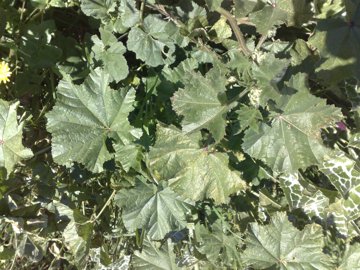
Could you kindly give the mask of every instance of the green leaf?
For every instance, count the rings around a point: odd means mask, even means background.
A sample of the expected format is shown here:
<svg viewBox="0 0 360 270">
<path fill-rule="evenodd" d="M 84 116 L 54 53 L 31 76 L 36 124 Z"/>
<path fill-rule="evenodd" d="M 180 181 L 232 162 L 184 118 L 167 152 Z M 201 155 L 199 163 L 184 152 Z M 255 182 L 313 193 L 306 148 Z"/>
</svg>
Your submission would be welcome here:
<svg viewBox="0 0 360 270">
<path fill-rule="evenodd" d="M 166 22 L 153 15 L 149 15 L 145 18 L 142 26 L 132 28 L 129 33 L 128 37 L 127 46 L 129 50 L 135 52 L 137 58 L 142 60 L 148 65 L 154 67 L 161 65 L 173 63 L 175 59 L 173 55 L 175 51 L 175 44 L 182 46 L 186 46 L 188 42 L 179 35 L 179 30 L 173 22 Z"/>
<path fill-rule="evenodd" d="M 334 18 L 319 21 L 314 35 L 309 41 L 311 45 L 317 48 L 320 56 L 319 66 L 316 70 L 320 78 L 325 82 L 329 84 L 335 84 L 344 79 L 358 76 L 360 73 L 360 29 L 359 25 L 360 19 L 360 10 L 359 7 L 352 17 L 346 18 Z"/>
<path fill-rule="evenodd" d="M 116 144 L 114 147 L 115 153 L 115 161 L 120 163 L 123 169 L 128 173 L 131 167 L 137 171 L 141 171 L 141 160 L 143 160 L 143 156 L 142 149 L 140 146 L 133 144 L 124 145 L 120 144 Z"/>
<path fill-rule="evenodd" d="M 360 269 L 360 244 L 358 243 L 352 244 L 354 245 L 347 244 L 345 254 L 343 255 L 341 263 L 336 269 L 341 270 L 353 270 Z"/>
<path fill-rule="evenodd" d="M 250 107 L 242 104 L 240 107 L 241 108 L 235 112 L 238 114 L 238 120 L 240 121 L 241 131 L 243 131 L 249 127 L 251 129 L 256 132 L 259 132 L 260 121 L 263 119 L 261 114 L 259 110 L 258 109 L 254 107 Z"/>
<path fill-rule="evenodd" d="M 24 147 L 22 143 L 24 121 L 20 121 L 18 124 L 17 115 L 17 109 L 19 105 L 19 102 L 17 102 L 10 104 L 6 101 L 0 99 L 0 167 L 4 167 L 6 170 L 8 176 L 11 173 L 15 165 L 16 164 L 23 159 L 27 159 L 33 156 L 32 151 L 29 149 Z"/>
<path fill-rule="evenodd" d="M 303 23 L 308 21 L 312 17 L 311 6 L 309 1 L 303 0 L 294 1 L 282 0 L 269 0 L 261 10 L 251 13 L 249 17 L 251 22 L 253 22 L 256 26 L 257 32 L 263 35 L 266 35 L 268 31 L 274 27 L 285 23 L 289 26 L 299 26 Z"/>
<path fill-rule="evenodd" d="M 19 51 L 23 57 L 27 65 L 31 68 L 46 68 L 53 67 L 59 60 L 62 54 L 61 49 L 51 44 L 54 35 L 56 30 L 55 22 L 52 20 L 48 20 L 36 25 L 32 24 L 27 25 L 24 32 L 21 36 L 21 43 L 19 47 Z"/>
<path fill-rule="evenodd" d="M 201 243 L 198 248 L 199 252 L 205 255 L 209 261 L 213 263 L 215 266 L 222 267 L 226 266 L 232 269 L 237 269 L 241 267 L 240 251 L 239 247 L 241 243 L 241 236 L 231 232 L 223 226 L 222 221 L 218 220 L 211 226 L 211 230 L 203 226 L 198 224 L 195 229 L 196 231 L 196 240 Z"/>
<path fill-rule="evenodd" d="M 175 270 L 180 269 L 175 262 L 176 257 L 174 251 L 173 252 L 174 246 L 169 238 L 166 243 L 162 245 L 158 243 L 152 241 L 148 238 L 146 238 L 143 243 L 143 247 L 141 251 L 135 251 L 133 256 L 132 265 L 134 269 L 145 270 L 157 270 L 161 269 L 166 270 Z"/>
<path fill-rule="evenodd" d="M 149 237 L 154 240 L 160 240 L 164 238 L 167 233 L 184 229 L 186 225 L 186 214 L 191 212 L 190 207 L 189 200 L 184 200 L 169 188 L 167 187 L 157 187 L 153 184 L 148 184 L 142 181 L 137 180 L 135 188 L 128 190 L 126 189 L 119 191 L 115 198 L 117 203 L 123 210 L 122 215 L 125 226 L 129 231 L 133 232 L 139 229 L 144 229 Z"/>
<path fill-rule="evenodd" d="M 148 154 L 148 163 L 153 175 L 158 181 L 165 180 L 169 181 L 169 186 L 177 193 L 193 200 L 202 200 L 206 198 L 212 198 L 217 204 L 229 202 L 228 196 L 238 191 L 244 190 L 246 185 L 237 172 L 233 171 L 229 168 L 228 159 L 227 155 L 211 149 L 203 148 L 199 148 L 199 143 L 200 137 L 196 134 L 189 136 L 174 128 L 166 128 L 158 125 L 157 137 L 157 141 Z"/>
<path fill-rule="evenodd" d="M 87 220 L 84 216 L 80 214 L 80 211 L 76 209 L 72 209 L 65 205 L 59 202 L 54 202 L 53 206 L 55 207 L 58 217 L 59 221 L 66 222 L 67 224 L 63 231 L 62 236 L 63 236 L 65 245 L 73 256 L 75 264 L 83 270 L 87 262 L 87 258 L 89 251 L 93 230 L 93 224 Z"/>
<path fill-rule="evenodd" d="M 227 23 L 227 19 L 224 17 L 220 17 L 220 19 L 212 26 L 211 30 L 215 32 L 216 35 L 217 36 L 213 38 L 213 41 L 217 43 L 220 43 L 226 39 L 231 37 L 232 36 L 232 32 L 231 28 Z"/>
<path fill-rule="evenodd" d="M 262 160 L 276 172 L 293 172 L 300 168 L 305 168 L 312 165 L 321 163 L 325 155 L 330 154 L 330 149 L 325 147 L 322 142 L 321 135 L 321 129 L 332 124 L 341 119 L 341 112 L 333 106 L 327 105 L 325 100 L 316 97 L 305 91 L 301 91 L 289 96 L 284 96 L 279 103 L 279 107 L 282 111 L 272 114 L 270 125 L 265 123 L 261 124 L 259 134 L 251 130 L 247 130 L 245 134 L 243 146 L 244 151 L 254 158 Z"/>
<path fill-rule="evenodd" d="M 235 10 L 234 13 L 237 18 L 241 18 L 245 17 L 250 13 L 262 6 L 261 0 L 235 0 L 234 3 Z"/>
<path fill-rule="evenodd" d="M 138 9 L 136 7 L 136 1 L 132 0 L 121 0 L 120 2 L 119 11 L 120 19 L 123 26 L 129 28 L 135 26 L 139 21 L 140 17 L 140 13 Z"/>
<path fill-rule="evenodd" d="M 224 0 L 205 0 L 206 3 L 210 10 L 214 11 L 220 7 L 221 7 L 221 5 L 223 1 Z"/>
<path fill-rule="evenodd" d="M 113 34 L 100 28 L 101 40 L 96 36 L 92 36 L 92 40 L 94 43 L 92 50 L 94 54 L 94 58 L 98 61 L 102 61 L 104 71 L 110 74 L 111 78 L 117 82 L 126 78 L 129 72 L 127 62 L 123 55 L 126 51 L 125 47 L 122 43 L 117 41 L 117 38 Z"/>
<path fill-rule="evenodd" d="M 81 9 L 84 14 L 88 16 L 95 17 L 93 18 L 104 20 L 109 16 L 109 12 L 115 11 L 116 1 L 117 0 L 81 0 Z"/>
<path fill-rule="evenodd" d="M 123 89 L 116 91 L 109 87 L 110 76 L 97 67 L 86 79 L 84 83 L 80 85 L 76 85 L 65 79 L 61 80 L 58 85 L 57 100 L 55 106 L 52 111 L 47 114 L 47 129 L 52 135 L 52 155 L 56 163 L 70 167 L 74 161 L 84 164 L 86 168 L 94 172 L 102 172 L 104 162 L 113 158 L 113 154 L 109 153 L 105 142 L 109 138 L 113 139 L 115 144 L 124 145 L 131 144 L 133 140 L 140 137 L 141 131 L 133 128 L 128 121 L 128 115 L 133 109 L 135 97 L 135 91 Z"/>
<path fill-rule="evenodd" d="M 215 68 L 208 72 L 206 77 L 204 77 L 199 73 L 192 72 L 186 74 L 182 81 L 185 87 L 175 93 L 172 100 L 174 110 L 179 114 L 184 116 L 182 123 L 182 130 L 187 133 L 189 133 L 200 130 L 204 128 L 209 130 L 216 141 L 220 141 L 225 135 L 226 119 L 226 114 L 235 104 L 228 104 L 225 92 L 226 90 L 226 78 L 219 69 Z"/>
<path fill-rule="evenodd" d="M 274 101 L 279 101 L 281 94 L 276 84 L 283 79 L 282 78 L 288 66 L 289 62 L 287 59 L 282 59 L 276 58 L 273 54 L 267 53 L 261 56 L 260 64 L 253 63 L 252 72 L 252 76 L 257 82 L 258 87 L 262 90 L 259 95 L 259 105 L 265 106 L 270 99 Z"/>
<path fill-rule="evenodd" d="M 272 216 L 270 224 L 262 226 L 256 223 L 251 223 L 245 240 L 246 248 L 242 256 L 245 263 L 249 266 L 256 269 L 266 269 L 272 267 L 283 270 L 288 269 L 309 269 L 320 270 L 332 269 L 329 256 L 325 255 L 322 251 L 324 245 L 324 241 L 321 226 L 316 224 L 306 225 L 304 229 L 300 231 L 296 228 L 288 221 L 286 213 L 282 212 L 278 212 Z"/>
</svg>

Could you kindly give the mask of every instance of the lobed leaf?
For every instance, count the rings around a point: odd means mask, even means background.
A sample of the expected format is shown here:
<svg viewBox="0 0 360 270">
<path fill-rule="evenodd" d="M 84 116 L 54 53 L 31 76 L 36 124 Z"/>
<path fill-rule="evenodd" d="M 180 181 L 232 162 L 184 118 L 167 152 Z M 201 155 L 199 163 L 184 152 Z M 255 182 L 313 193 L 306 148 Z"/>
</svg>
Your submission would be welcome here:
<svg viewBox="0 0 360 270">
<path fill-rule="evenodd" d="M 226 154 L 199 147 L 199 136 L 196 134 L 190 136 L 174 128 L 169 128 L 158 126 L 157 137 L 157 141 L 148 154 L 148 164 L 153 176 L 159 181 L 169 181 L 169 186 L 177 193 L 194 201 L 212 197 L 217 204 L 229 202 L 229 195 L 239 191 L 243 191 L 246 187 L 246 183 L 241 178 L 239 174 L 229 168 L 228 159 Z"/>
</svg>

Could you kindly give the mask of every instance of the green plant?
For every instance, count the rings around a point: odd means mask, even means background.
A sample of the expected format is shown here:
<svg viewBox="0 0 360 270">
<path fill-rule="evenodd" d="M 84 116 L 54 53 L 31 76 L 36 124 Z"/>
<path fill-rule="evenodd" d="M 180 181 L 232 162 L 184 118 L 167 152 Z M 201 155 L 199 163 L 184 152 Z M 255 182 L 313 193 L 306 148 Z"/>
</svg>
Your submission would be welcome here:
<svg viewBox="0 0 360 270">
<path fill-rule="evenodd" d="M 360 89 L 360 0 L 193 0 L 171 1 L 159 0 L 2 0 L 0 7 L 0 267 L 6 269 L 358 269 L 360 262 L 360 169 L 359 165 L 360 143 Z"/>
</svg>

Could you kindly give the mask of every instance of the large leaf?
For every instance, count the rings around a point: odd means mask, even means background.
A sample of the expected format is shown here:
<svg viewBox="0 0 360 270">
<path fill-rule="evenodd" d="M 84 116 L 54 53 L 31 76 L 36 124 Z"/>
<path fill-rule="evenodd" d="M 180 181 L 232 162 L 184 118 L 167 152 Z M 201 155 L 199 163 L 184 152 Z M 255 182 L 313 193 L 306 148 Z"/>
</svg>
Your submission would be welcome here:
<svg viewBox="0 0 360 270">
<path fill-rule="evenodd" d="M 311 38 L 310 43 L 317 48 L 321 58 L 317 70 L 319 76 L 327 83 L 334 84 L 344 79 L 354 76 L 359 76 L 360 72 L 360 20 L 360 5 L 357 1 L 357 8 L 353 10 L 352 14 L 348 13 L 346 18 L 342 17 L 338 18 L 333 18 L 319 21 L 317 26 L 315 35 Z"/>
<path fill-rule="evenodd" d="M 306 0 L 288 1 L 290 0 L 269 0 L 266 4 L 262 9 L 251 14 L 250 15 L 250 19 L 256 26 L 258 32 L 263 35 L 266 35 L 269 30 L 273 27 L 285 23 L 289 26 L 300 25 L 312 17 L 310 2 Z"/>
<path fill-rule="evenodd" d="M 130 144 L 134 139 L 140 135 L 139 131 L 133 128 L 128 121 L 128 113 L 132 111 L 135 97 L 135 91 L 131 88 L 128 92 L 124 89 L 116 91 L 109 87 L 110 76 L 100 69 L 95 69 L 87 78 L 83 84 L 77 85 L 66 79 L 61 80 L 58 86 L 58 97 L 55 106 L 52 111 L 47 114 L 47 130 L 52 133 L 52 155 L 55 162 L 70 167 L 74 161 L 84 164 L 86 168 L 94 172 L 101 172 L 103 169 L 103 163 L 114 157 L 108 150 L 106 144 L 106 140 L 110 138 L 114 140 L 115 144 L 126 145 Z"/>
<path fill-rule="evenodd" d="M 179 34 L 179 30 L 173 22 L 166 22 L 153 15 L 148 15 L 144 20 L 142 27 L 133 27 L 129 32 L 127 44 L 128 49 L 136 53 L 137 58 L 143 60 L 148 65 L 154 67 L 165 64 L 171 64 L 175 59 L 173 55 L 175 51 L 175 44 L 182 46 L 187 44 Z"/>
<path fill-rule="evenodd" d="M 16 102 L 10 105 L 7 101 L 0 99 L 0 167 L 4 167 L 7 171 L 7 175 L 11 173 L 16 163 L 17 163 L 23 159 L 26 159 L 32 157 L 32 151 L 29 149 L 24 147 L 22 143 L 24 120 L 18 123 L 17 118 L 17 109 L 20 102 Z"/>
<path fill-rule="evenodd" d="M 132 232 L 138 229 L 145 229 L 150 239 L 160 240 L 164 238 L 168 232 L 184 229 L 186 224 L 186 214 L 191 212 L 189 202 L 183 199 L 169 188 L 156 187 L 154 184 L 148 184 L 138 180 L 134 189 L 126 190 L 121 190 L 116 196 L 117 203 L 123 210 L 122 215 L 124 223 L 127 229 Z"/>
<path fill-rule="evenodd" d="M 217 203 L 225 203 L 229 200 L 228 195 L 245 189 L 246 184 L 237 173 L 229 168 L 228 159 L 227 155 L 207 148 L 200 148 L 198 143 L 200 138 L 197 133 L 192 136 L 189 136 L 174 128 L 166 128 L 158 125 L 157 139 L 156 143 L 151 149 L 148 156 L 148 163 L 154 177 L 159 181 L 164 180 L 168 180 L 170 186 L 178 193 L 193 200 L 201 200 L 207 198 L 212 198 Z"/>
<path fill-rule="evenodd" d="M 125 58 L 123 55 L 126 51 L 125 47 L 122 43 L 117 41 L 117 38 L 113 34 L 100 28 L 101 40 L 96 36 L 92 36 L 92 40 L 94 43 L 92 50 L 94 54 L 95 59 L 102 62 L 104 71 L 110 74 L 111 78 L 117 82 L 123 79 L 127 76 L 129 72 L 127 63 Z"/>
<path fill-rule="evenodd" d="M 173 250 L 173 245 L 169 239 L 160 247 L 160 243 L 154 242 L 147 238 L 143 241 L 143 247 L 141 251 L 135 251 L 134 256 L 132 261 L 132 265 L 134 269 L 145 270 L 175 270 L 180 269 L 175 262 L 176 257 Z"/>
<path fill-rule="evenodd" d="M 288 221 L 286 213 L 282 212 L 277 212 L 271 219 L 271 224 L 263 226 L 256 223 L 252 223 L 245 240 L 246 248 L 242 256 L 245 263 L 255 269 L 263 269 L 273 267 L 283 270 L 288 269 L 309 269 L 320 270 L 332 269 L 329 256 L 325 255 L 322 251 L 324 245 L 324 241 L 321 226 L 316 224 L 306 225 L 304 229 L 300 231 L 296 228 Z"/>
<path fill-rule="evenodd" d="M 306 91 L 300 91 L 290 96 L 284 96 L 279 103 L 279 107 L 283 111 L 272 114 L 270 126 L 265 123 L 261 124 L 259 133 L 249 130 L 246 133 L 243 142 L 243 149 L 250 155 L 255 158 L 262 160 L 276 172 L 292 172 L 300 168 L 305 168 L 314 164 L 319 164 L 330 150 L 322 144 L 321 133 L 321 128 L 328 126 L 341 119 L 341 112 L 333 106 L 327 105 L 325 100 L 316 97 L 310 94 Z"/>
<path fill-rule="evenodd" d="M 216 141 L 220 141 L 225 136 L 226 119 L 226 115 L 231 107 L 227 102 L 225 91 L 226 79 L 217 68 L 213 68 L 204 78 L 201 74 L 193 72 L 187 74 L 182 80 L 185 86 L 184 88 L 176 92 L 172 99 L 174 110 L 179 114 L 184 116 L 182 123 L 182 130 L 188 133 L 190 132 L 197 131 L 203 128 L 208 129 L 212 134 Z"/>
</svg>

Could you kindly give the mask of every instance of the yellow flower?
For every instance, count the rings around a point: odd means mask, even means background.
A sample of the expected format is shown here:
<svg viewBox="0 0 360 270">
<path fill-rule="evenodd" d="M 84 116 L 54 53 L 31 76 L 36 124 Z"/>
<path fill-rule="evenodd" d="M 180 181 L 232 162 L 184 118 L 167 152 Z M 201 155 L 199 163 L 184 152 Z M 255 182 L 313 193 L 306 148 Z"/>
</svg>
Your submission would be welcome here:
<svg viewBox="0 0 360 270">
<path fill-rule="evenodd" d="M 11 73 L 8 63 L 7 63 L 3 61 L 1 62 L 0 63 L 0 84 L 3 83 L 7 83 L 9 80 L 10 75 L 11 77 Z"/>
</svg>

